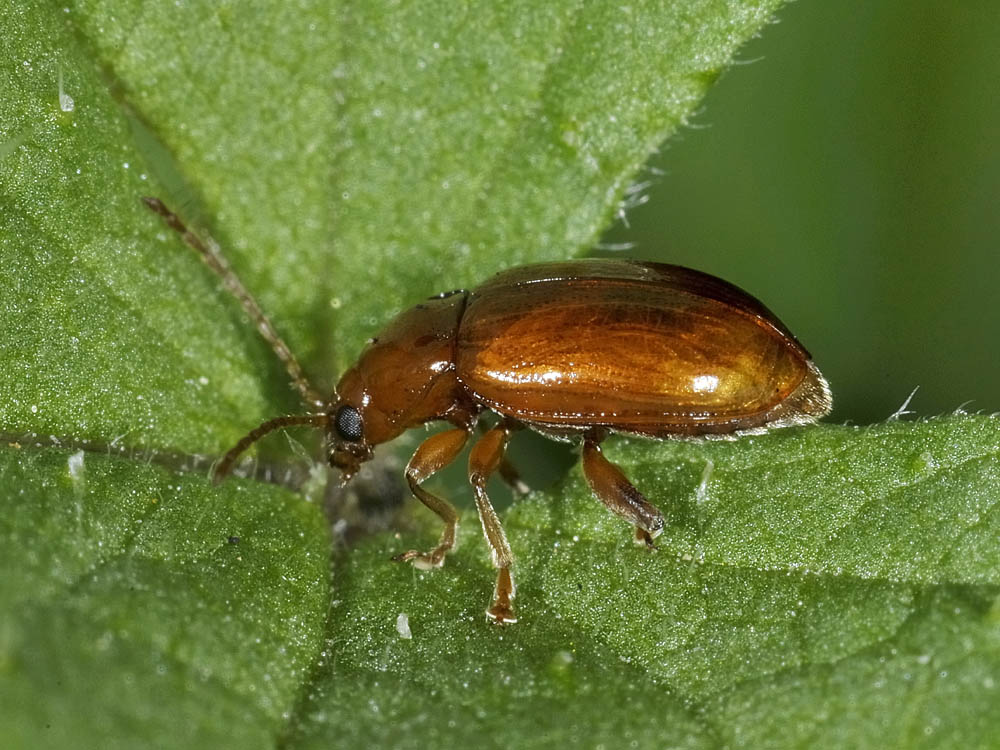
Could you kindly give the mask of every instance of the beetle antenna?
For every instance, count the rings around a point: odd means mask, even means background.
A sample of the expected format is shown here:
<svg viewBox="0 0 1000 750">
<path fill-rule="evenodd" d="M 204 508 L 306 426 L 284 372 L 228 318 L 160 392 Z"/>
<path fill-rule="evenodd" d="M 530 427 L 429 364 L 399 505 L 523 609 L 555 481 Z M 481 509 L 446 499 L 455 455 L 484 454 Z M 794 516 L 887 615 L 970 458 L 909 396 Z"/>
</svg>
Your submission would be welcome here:
<svg viewBox="0 0 1000 750">
<path fill-rule="evenodd" d="M 165 206 L 159 198 L 143 196 L 142 201 L 153 211 L 162 217 L 170 228 L 178 232 L 186 244 L 200 254 L 203 260 L 221 279 L 226 287 L 240 303 L 246 313 L 256 325 L 258 331 L 271 347 L 275 354 L 284 364 L 293 383 L 306 403 L 323 408 L 327 403 L 312 386 L 294 355 L 268 319 L 257 302 L 232 270 L 216 244 L 210 241 L 205 242 L 186 227 L 179 217 Z"/>
<path fill-rule="evenodd" d="M 309 425 L 320 428 L 328 428 L 330 420 L 328 414 L 309 414 L 305 415 L 284 416 L 271 419 L 263 423 L 240 439 L 238 443 L 224 455 L 214 469 L 212 475 L 214 483 L 219 483 L 229 474 L 237 458 L 252 444 L 269 433 L 285 427 L 301 425 Z"/>
</svg>

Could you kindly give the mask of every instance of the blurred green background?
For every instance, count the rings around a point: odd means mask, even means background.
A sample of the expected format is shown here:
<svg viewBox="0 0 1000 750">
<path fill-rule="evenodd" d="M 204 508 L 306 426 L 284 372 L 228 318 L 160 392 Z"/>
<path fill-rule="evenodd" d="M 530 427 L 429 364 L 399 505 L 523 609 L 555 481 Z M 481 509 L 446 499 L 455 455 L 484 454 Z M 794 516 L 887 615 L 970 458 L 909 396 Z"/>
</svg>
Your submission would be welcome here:
<svg viewBox="0 0 1000 750">
<path fill-rule="evenodd" d="M 639 180 L 652 182 L 642 193 L 649 201 L 627 212 L 628 228 L 620 224 L 607 233 L 603 243 L 636 243 L 627 255 L 693 266 L 720 275 L 751 292 L 777 313 L 810 350 L 833 386 L 836 407 L 832 420 L 867 423 L 887 418 L 916 386 L 920 388 L 910 407 L 920 415 L 948 412 L 968 401 L 967 410 L 1000 410 L 1000 306 L 998 302 L 1000 215 L 997 204 L 1000 193 L 1000 3 L 990 0 L 944 3 L 910 0 L 817 2 L 792 2 L 779 12 L 778 21 L 738 54 L 745 64 L 730 68 L 710 92 L 692 125 L 672 138 Z"/>
</svg>

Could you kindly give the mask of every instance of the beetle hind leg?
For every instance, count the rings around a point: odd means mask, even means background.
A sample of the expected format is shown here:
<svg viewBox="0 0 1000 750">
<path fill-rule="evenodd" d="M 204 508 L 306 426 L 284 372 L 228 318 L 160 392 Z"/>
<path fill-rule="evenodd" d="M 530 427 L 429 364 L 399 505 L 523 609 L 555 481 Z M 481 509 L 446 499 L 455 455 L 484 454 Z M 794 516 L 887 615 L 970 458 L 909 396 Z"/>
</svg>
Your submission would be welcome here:
<svg viewBox="0 0 1000 750">
<path fill-rule="evenodd" d="M 654 540 L 662 531 L 665 523 L 662 513 L 645 498 L 631 483 L 620 469 L 603 456 L 599 443 L 599 438 L 587 437 L 584 442 L 583 451 L 583 470 L 588 483 L 594 495 L 613 513 L 634 525 L 636 543 L 655 550 Z"/>
<path fill-rule="evenodd" d="M 417 448 L 406 469 L 406 477 L 412 492 L 422 503 L 440 517 L 445 525 L 437 547 L 425 554 L 413 549 L 391 558 L 398 562 L 410 562 L 417 568 L 426 570 L 440 567 L 449 551 L 454 547 L 459 514 L 451 504 L 424 489 L 420 486 L 423 481 L 453 461 L 462 450 L 469 435 L 469 429 L 458 428 L 432 435 Z"/>
<path fill-rule="evenodd" d="M 498 572 L 492 603 L 485 613 L 496 624 L 507 624 L 516 622 L 512 601 L 515 596 L 515 588 L 511 572 L 513 556 L 501 523 L 486 492 L 486 484 L 489 476 L 501 466 L 511 430 L 509 425 L 503 423 L 487 431 L 471 450 L 469 460 L 469 480 L 474 490 L 476 504 L 485 537 L 490 548 L 492 561 Z"/>
</svg>

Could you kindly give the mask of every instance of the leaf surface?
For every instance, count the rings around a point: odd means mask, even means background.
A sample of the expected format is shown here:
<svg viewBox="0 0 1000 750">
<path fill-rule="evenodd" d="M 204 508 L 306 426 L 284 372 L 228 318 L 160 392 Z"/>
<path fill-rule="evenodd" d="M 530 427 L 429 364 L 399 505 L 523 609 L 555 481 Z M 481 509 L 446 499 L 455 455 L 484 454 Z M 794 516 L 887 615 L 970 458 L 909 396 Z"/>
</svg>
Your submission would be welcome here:
<svg viewBox="0 0 1000 750">
<path fill-rule="evenodd" d="M 0 52 L 9 60 L 0 112 L 0 260 L 15 282 L 0 287 L 0 308 L 13 334 L 0 340 L 0 356 L 9 374 L 0 380 L 0 426 L 9 433 L 29 431 L 192 453 L 218 453 L 263 419 L 299 408 L 283 373 L 237 307 L 188 248 L 138 201 L 141 195 L 156 194 L 216 240 L 319 384 L 328 388 L 364 343 L 398 310 L 437 292 L 474 285 L 505 266 L 582 254 L 598 239 L 645 159 L 688 115 L 740 43 L 761 28 L 780 2 L 637 3 L 625 6 L 571 2 L 457 3 L 441 0 L 411 4 L 301 2 L 287 5 L 170 4 L 88 0 L 61 8 L 20 3 L 4 12 Z M 59 74 L 75 108 L 61 111 Z"/>
<path fill-rule="evenodd" d="M 625 530 L 589 497 L 578 474 L 506 514 L 518 561 L 520 624 L 506 631 L 489 628 L 482 615 L 493 580 L 475 524 L 467 518 L 461 548 L 442 570 L 428 575 L 386 562 L 392 553 L 437 533 L 435 527 L 377 536 L 335 555 L 331 585 L 329 529 L 318 507 L 273 486 L 235 480 L 212 489 L 200 474 L 148 465 L 149 460 L 190 468 L 196 454 L 217 454 L 261 419 L 301 409 L 265 346 L 211 274 L 137 198 L 158 194 L 219 244 L 306 365 L 326 387 L 392 313 L 435 292 L 474 284 L 505 266 L 583 254 L 629 197 L 629 186 L 649 154 L 683 122 L 738 46 L 765 24 L 778 2 L 415 4 L 182 5 L 92 1 L 61 7 L 20 3 L 0 13 L 4 97 L 0 97 L 0 304 L 0 434 L 0 728 L 5 746 L 237 746 L 456 743 L 550 746 L 554 743 L 691 747 L 852 745 L 987 746 L 998 733 L 994 675 L 998 674 L 997 422 L 986 417 L 793 431 L 732 443 L 662 444 L 619 441 L 608 450 L 671 519 L 657 555 L 630 548 Z M 396 629 L 405 613 L 412 639 Z"/>
<path fill-rule="evenodd" d="M 727 442 L 696 444 L 619 443 L 607 451 L 669 518 L 655 554 L 631 545 L 629 529 L 592 498 L 577 469 L 561 487 L 517 504 L 505 523 L 517 560 L 519 623 L 505 630 L 487 628 L 483 614 L 494 579 L 479 530 L 469 513 L 460 549 L 440 572 L 420 573 L 384 563 L 392 554 L 417 542 L 409 537 L 374 539 L 341 561 L 337 577 L 351 583 L 339 595 L 332 622 L 345 641 L 321 674 L 300 718 L 305 745 L 318 747 L 338 739 L 406 747 L 498 737 L 531 747 L 560 742 L 639 746 L 828 747 L 991 747 L 1000 727 L 996 677 L 1000 672 L 1000 492 L 1000 419 L 960 416 L 917 423 L 894 423 L 858 429 L 822 426 Z M 394 626 L 399 613 L 406 613 L 413 639 L 402 639 Z"/>
</svg>

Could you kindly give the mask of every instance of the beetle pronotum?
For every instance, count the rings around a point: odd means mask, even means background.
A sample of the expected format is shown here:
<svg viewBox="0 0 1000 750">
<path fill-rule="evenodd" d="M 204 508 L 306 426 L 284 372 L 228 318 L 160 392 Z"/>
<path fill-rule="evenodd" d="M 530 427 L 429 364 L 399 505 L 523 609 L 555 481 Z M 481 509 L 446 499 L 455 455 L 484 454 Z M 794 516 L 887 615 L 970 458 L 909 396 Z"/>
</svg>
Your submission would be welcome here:
<svg viewBox="0 0 1000 750">
<path fill-rule="evenodd" d="M 471 291 L 460 290 L 433 297 L 398 315 L 366 348 L 341 378 L 329 399 L 323 399 L 309 382 L 293 354 L 215 248 L 204 243 L 155 197 L 145 200 L 223 280 L 282 361 L 305 403 L 317 411 L 268 420 L 247 434 L 215 466 L 216 481 L 226 476 L 241 452 L 268 433 L 292 425 L 307 425 L 326 430 L 328 462 L 348 481 L 373 454 L 373 447 L 427 422 L 444 421 L 452 426 L 423 440 L 404 471 L 412 493 L 443 520 L 444 530 L 436 547 L 426 552 L 409 550 L 392 558 L 426 569 L 439 567 L 454 544 L 459 515 L 452 505 L 423 488 L 425 480 L 458 457 L 486 409 L 497 413 L 501 419 L 471 446 L 468 476 L 498 579 L 487 615 L 496 623 L 514 623 L 513 556 L 500 521 L 486 492 L 486 480 L 501 467 L 510 433 L 525 426 L 553 438 L 581 442 L 583 470 L 592 492 L 610 511 L 634 525 L 636 542 L 650 546 L 663 529 L 664 517 L 601 452 L 600 444 L 609 433 L 619 432 L 656 439 L 690 436 L 730 436 L 813 422 L 829 412 L 832 401 L 829 387 L 808 353 L 768 309 L 741 289 L 707 274 L 677 266 L 626 260 L 585 260 L 518 267 L 499 274 Z"/>
</svg>

